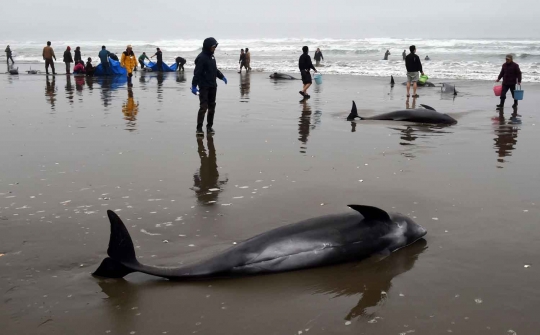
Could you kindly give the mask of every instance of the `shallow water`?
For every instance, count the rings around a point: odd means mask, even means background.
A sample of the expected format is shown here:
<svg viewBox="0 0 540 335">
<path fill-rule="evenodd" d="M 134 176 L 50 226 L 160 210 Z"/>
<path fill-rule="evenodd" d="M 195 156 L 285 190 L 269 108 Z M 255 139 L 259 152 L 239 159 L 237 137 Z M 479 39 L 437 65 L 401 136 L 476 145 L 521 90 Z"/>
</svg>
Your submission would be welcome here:
<svg viewBox="0 0 540 335">
<path fill-rule="evenodd" d="M 458 97 L 442 95 L 437 88 L 420 89 L 416 105 L 427 104 L 458 119 L 457 126 L 437 127 L 382 121 L 344 122 L 354 98 L 360 114 L 368 116 L 406 107 L 404 86 L 389 87 L 387 79 L 327 75 L 322 86 L 313 86 L 310 100 L 299 104 L 299 81 L 271 81 L 266 74 L 240 75 L 228 72 L 229 85 L 219 85 L 214 137 L 197 139 L 194 133 L 198 100 L 189 91 L 191 73 L 184 77 L 173 74 L 136 76 L 131 95 L 123 83 L 62 76 L 53 78 L 40 75 L 0 76 L 2 165 L 0 181 L 0 319 L 6 333 L 47 334 L 67 333 L 98 334 L 256 333 L 267 334 L 437 334 L 441 333 L 532 334 L 539 329 L 536 307 L 540 298 L 538 257 L 540 236 L 538 154 L 539 86 L 529 85 L 518 112 L 522 117 L 511 118 L 507 107 L 504 120 L 495 111 L 490 82 L 457 81 Z M 106 209 L 116 210 L 129 229 L 143 264 L 177 265 L 207 257 L 240 241 L 278 226 L 319 215 L 346 211 L 349 203 L 367 204 L 409 215 L 429 231 L 425 239 L 378 262 L 374 260 L 282 274 L 176 284 L 141 274 L 131 274 L 123 280 L 99 280 L 89 275 L 106 255 L 109 231 Z"/>
</svg>

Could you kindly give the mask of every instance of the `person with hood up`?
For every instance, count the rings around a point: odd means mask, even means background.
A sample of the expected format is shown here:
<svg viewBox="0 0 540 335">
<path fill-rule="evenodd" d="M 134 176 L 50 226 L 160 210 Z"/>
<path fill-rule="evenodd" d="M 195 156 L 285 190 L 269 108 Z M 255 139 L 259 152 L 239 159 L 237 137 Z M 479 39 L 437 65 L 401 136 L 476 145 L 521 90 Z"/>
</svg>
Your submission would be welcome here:
<svg viewBox="0 0 540 335">
<path fill-rule="evenodd" d="M 388 49 L 385 53 L 384 58 L 384 60 L 388 60 L 389 55 L 391 55 L 391 54 Z"/>
<path fill-rule="evenodd" d="M 81 61 L 82 61 L 81 51 L 79 46 L 77 46 L 74 52 L 74 58 L 75 64 L 76 64 Z"/>
<path fill-rule="evenodd" d="M 86 66 L 85 68 L 86 76 L 93 76 L 94 74 L 95 69 L 92 63 L 92 59 L 89 57 L 87 60 Z"/>
<path fill-rule="evenodd" d="M 204 135 L 203 129 L 202 129 L 206 112 L 208 111 L 207 120 L 207 131 L 210 135 L 214 133 L 213 126 L 216 102 L 217 86 L 216 77 L 224 81 L 227 85 L 227 78 L 218 70 L 214 54 L 218 44 L 215 38 L 210 37 L 204 40 L 202 51 L 195 60 L 195 67 L 191 90 L 193 94 L 199 95 L 200 105 L 197 118 L 197 135 Z"/>
<path fill-rule="evenodd" d="M 177 66 L 177 71 L 180 72 L 180 71 L 184 72 L 184 65 L 186 62 L 186 60 L 184 58 L 180 57 L 176 57 L 175 61 Z"/>
<path fill-rule="evenodd" d="M 501 71 L 496 82 L 498 82 L 503 78 L 502 91 L 500 98 L 500 104 L 495 107 L 502 110 L 504 107 L 507 93 L 509 89 L 513 98 L 516 85 L 516 83 L 521 85 L 522 77 L 522 73 L 518 64 L 513 61 L 513 55 L 509 53 L 506 57 L 506 62 L 502 66 Z M 514 100 L 514 104 L 511 106 L 516 109 L 518 105 L 518 100 Z"/>
<path fill-rule="evenodd" d="M 75 61 L 75 65 L 73 71 L 74 74 L 85 74 L 85 66 L 83 61 L 81 60 L 76 62 Z"/>
<path fill-rule="evenodd" d="M 137 58 L 134 53 L 131 45 L 128 45 L 126 49 L 127 50 L 123 52 L 121 56 L 121 63 L 120 61 L 121 66 L 125 68 L 127 70 L 128 82 L 128 86 L 132 86 L 132 79 L 134 67 L 135 69 L 137 65 Z"/>
<path fill-rule="evenodd" d="M 308 53 L 309 49 L 306 45 L 302 49 L 303 53 L 299 59 L 299 71 L 300 69 L 303 85 L 303 90 L 298 92 L 305 98 L 311 97 L 307 93 L 307 91 L 312 84 L 312 80 L 310 71 L 312 68 L 316 74 L 317 70 L 313 65 L 310 57 Z"/>
<path fill-rule="evenodd" d="M 321 48 L 317 48 L 317 49 L 314 55 L 314 58 L 316 62 L 316 66 L 318 66 L 320 65 L 320 61 L 323 60 L 324 62 L 324 58 L 322 53 L 320 49 Z"/>
<path fill-rule="evenodd" d="M 71 53 L 71 49 L 68 45 L 63 56 L 63 61 L 66 65 L 66 74 L 70 74 L 70 63 L 73 63 L 73 59 Z"/>
<path fill-rule="evenodd" d="M 102 50 L 99 52 L 98 57 L 99 57 L 103 68 L 103 72 L 105 75 L 109 75 L 110 73 L 110 68 L 109 59 L 110 53 L 107 49 L 106 51 L 106 46 L 102 46 Z"/>
<path fill-rule="evenodd" d="M 6 60 L 9 65 L 9 60 L 11 60 L 13 65 L 14 63 L 14 61 L 12 57 L 12 52 L 9 45 L 8 44 L 5 50 L 6 56 Z"/>
</svg>

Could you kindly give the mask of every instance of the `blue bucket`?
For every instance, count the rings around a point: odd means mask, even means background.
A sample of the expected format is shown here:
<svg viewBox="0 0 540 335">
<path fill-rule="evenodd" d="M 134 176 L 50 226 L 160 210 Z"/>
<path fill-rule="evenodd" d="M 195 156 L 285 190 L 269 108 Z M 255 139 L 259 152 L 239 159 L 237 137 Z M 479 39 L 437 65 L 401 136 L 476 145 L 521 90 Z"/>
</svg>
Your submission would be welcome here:
<svg viewBox="0 0 540 335">
<path fill-rule="evenodd" d="M 322 83 L 322 75 L 319 73 L 315 73 L 314 75 L 314 79 L 316 83 L 316 84 L 321 85 Z"/>
<path fill-rule="evenodd" d="M 521 88 L 521 85 L 516 85 L 516 90 L 514 92 L 514 99 L 517 100 L 523 100 L 524 96 L 524 92 Z"/>
</svg>

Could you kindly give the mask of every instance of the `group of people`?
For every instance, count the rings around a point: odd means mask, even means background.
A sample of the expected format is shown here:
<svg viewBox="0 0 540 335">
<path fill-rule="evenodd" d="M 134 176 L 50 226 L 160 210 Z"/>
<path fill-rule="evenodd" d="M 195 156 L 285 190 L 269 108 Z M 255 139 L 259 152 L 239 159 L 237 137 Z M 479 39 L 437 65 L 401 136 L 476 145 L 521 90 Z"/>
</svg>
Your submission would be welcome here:
<svg viewBox="0 0 540 335">
<path fill-rule="evenodd" d="M 247 73 L 248 72 L 251 71 L 250 63 L 251 57 L 250 59 L 251 56 L 248 48 L 246 48 L 244 52 L 244 49 L 241 49 L 240 58 L 239 57 L 240 70 L 237 72 L 241 74 L 242 68 L 245 68 Z"/>
</svg>

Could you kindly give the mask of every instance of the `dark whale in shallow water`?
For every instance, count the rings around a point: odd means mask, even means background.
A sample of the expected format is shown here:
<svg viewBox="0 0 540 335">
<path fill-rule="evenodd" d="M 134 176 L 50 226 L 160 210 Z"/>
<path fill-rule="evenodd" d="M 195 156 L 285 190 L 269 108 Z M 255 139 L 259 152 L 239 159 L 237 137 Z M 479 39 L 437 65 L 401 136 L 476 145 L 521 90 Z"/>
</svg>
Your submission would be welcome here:
<svg viewBox="0 0 540 335">
<path fill-rule="evenodd" d="M 452 125 L 458 123 L 455 119 L 446 114 L 439 113 L 433 108 L 429 106 L 421 104 L 422 108 L 399 110 L 370 117 L 363 117 L 358 115 L 357 108 L 355 103 L 353 100 L 353 105 L 350 113 L 347 118 L 348 121 L 352 121 L 356 118 L 363 120 L 381 120 L 404 121 L 421 123 L 440 124 L 445 124 Z"/>
<path fill-rule="evenodd" d="M 280 227 L 253 237 L 207 260 L 180 267 L 159 267 L 141 264 L 137 260 L 133 243 L 125 226 L 117 215 L 112 211 L 107 211 L 111 226 L 111 234 L 107 252 L 109 257 L 105 258 L 93 275 L 102 277 L 119 278 L 133 272 L 140 272 L 173 280 L 188 280 L 231 276 L 281 272 L 322 266 L 351 261 L 358 261 L 376 254 L 385 255 L 411 244 L 422 238 L 426 234 L 426 230 L 411 219 L 401 214 L 391 214 L 374 207 L 358 205 L 348 205 L 353 211 L 347 213 L 323 216 Z"/>
<path fill-rule="evenodd" d="M 272 79 L 276 79 L 293 80 L 299 80 L 299 79 L 287 74 L 279 73 L 276 72 L 268 76 Z"/>
</svg>

